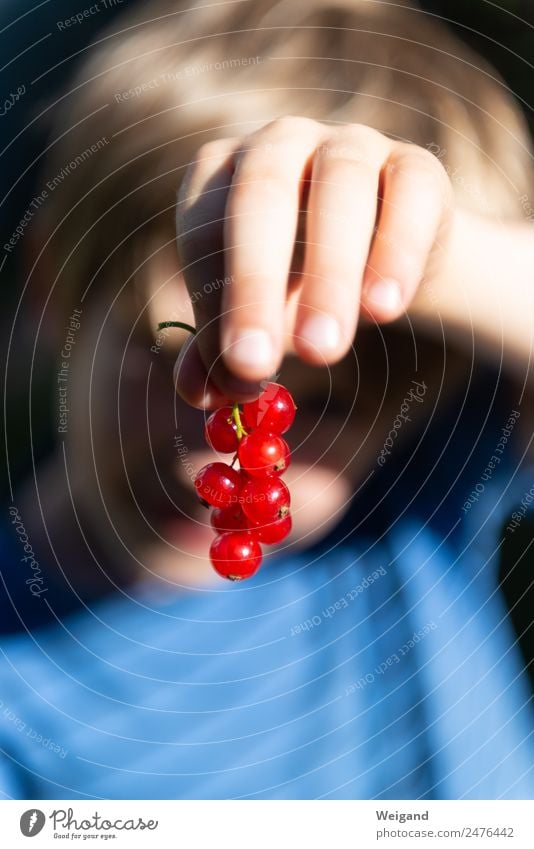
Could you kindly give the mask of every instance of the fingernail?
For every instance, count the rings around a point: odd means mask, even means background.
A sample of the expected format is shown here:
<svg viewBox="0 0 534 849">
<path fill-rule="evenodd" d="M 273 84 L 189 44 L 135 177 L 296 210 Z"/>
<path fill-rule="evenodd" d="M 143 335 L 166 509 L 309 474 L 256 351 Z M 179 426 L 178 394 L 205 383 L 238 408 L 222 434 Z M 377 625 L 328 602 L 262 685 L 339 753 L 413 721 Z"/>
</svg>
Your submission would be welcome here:
<svg viewBox="0 0 534 849">
<path fill-rule="evenodd" d="M 366 300 L 371 304 L 391 313 L 398 312 L 402 305 L 401 291 L 398 282 L 393 279 L 386 278 L 376 281 L 367 288 L 366 293 Z"/>
<path fill-rule="evenodd" d="M 306 318 L 301 328 L 300 335 L 302 340 L 312 347 L 321 351 L 326 350 L 335 349 L 339 346 L 341 337 L 340 328 L 338 322 L 330 316 L 322 314 L 315 314 Z"/>
<path fill-rule="evenodd" d="M 258 328 L 248 328 L 237 331 L 226 348 L 225 352 L 236 364 L 248 366 L 253 369 L 271 369 L 273 362 L 274 350 L 272 341 L 270 335 L 265 330 Z"/>
</svg>

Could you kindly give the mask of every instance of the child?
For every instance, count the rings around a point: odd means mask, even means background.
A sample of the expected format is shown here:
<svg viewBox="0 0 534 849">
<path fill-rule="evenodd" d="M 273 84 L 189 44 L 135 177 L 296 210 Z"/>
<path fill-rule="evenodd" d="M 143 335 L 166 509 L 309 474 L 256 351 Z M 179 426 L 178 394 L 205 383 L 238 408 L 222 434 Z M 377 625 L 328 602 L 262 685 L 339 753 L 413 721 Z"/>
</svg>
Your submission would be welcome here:
<svg viewBox="0 0 534 849">
<path fill-rule="evenodd" d="M 524 284 L 534 244 L 522 216 L 522 199 L 531 189 L 530 153 L 521 117 L 489 68 L 414 7 L 353 0 L 299 4 L 266 0 L 182 9 L 164 0 L 125 14 L 91 52 L 55 110 L 54 144 L 42 176 L 53 188 L 33 224 L 28 286 L 34 301 L 36 351 L 53 341 L 58 363 L 54 410 L 58 433 L 56 455 L 13 500 L 12 560 L 29 544 L 34 558 L 22 563 L 43 626 L 2 642 L 1 787 L 6 798 L 528 798 L 534 789 L 529 681 L 497 581 L 500 523 L 525 491 L 528 469 L 515 481 L 526 413 L 510 376 L 523 374 L 531 344 L 531 297 Z M 294 533 L 248 583 L 223 583 L 206 557 L 213 531 L 194 493 L 193 474 L 214 456 L 203 441 L 204 410 L 258 396 L 263 381 L 281 368 L 278 379 L 293 392 L 299 409 L 290 435 Z M 197 336 L 154 330 L 163 319 L 195 323 Z M 13 606 L 27 623 L 28 592 Z M 94 586 L 109 597 L 90 602 Z M 81 609 L 62 616 L 74 597 Z"/>
</svg>

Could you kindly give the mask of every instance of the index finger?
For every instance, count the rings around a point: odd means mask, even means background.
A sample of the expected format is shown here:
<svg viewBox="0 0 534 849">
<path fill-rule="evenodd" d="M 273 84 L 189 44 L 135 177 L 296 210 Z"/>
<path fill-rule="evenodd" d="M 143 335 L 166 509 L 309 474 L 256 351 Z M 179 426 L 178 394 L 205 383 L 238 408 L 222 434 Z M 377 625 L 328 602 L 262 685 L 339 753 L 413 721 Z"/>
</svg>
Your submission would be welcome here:
<svg viewBox="0 0 534 849">
<path fill-rule="evenodd" d="M 241 380 L 230 373 L 221 358 L 219 325 L 223 289 L 226 284 L 224 265 L 224 219 L 227 198 L 233 174 L 233 156 L 240 140 L 232 138 L 208 143 L 200 148 L 181 185 L 177 205 L 177 244 L 181 268 L 192 304 L 197 332 L 194 341 L 199 357 L 195 359 L 197 366 L 203 364 L 205 371 L 205 381 L 209 380 L 223 394 L 231 395 L 236 400 L 257 395 L 257 384 Z M 191 382 L 185 372 L 188 362 L 184 362 L 178 373 L 176 387 L 186 400 L 190 400 L 192 389 Z M 199 403 L 195 393 L 196 406 Z"/>
</svg>

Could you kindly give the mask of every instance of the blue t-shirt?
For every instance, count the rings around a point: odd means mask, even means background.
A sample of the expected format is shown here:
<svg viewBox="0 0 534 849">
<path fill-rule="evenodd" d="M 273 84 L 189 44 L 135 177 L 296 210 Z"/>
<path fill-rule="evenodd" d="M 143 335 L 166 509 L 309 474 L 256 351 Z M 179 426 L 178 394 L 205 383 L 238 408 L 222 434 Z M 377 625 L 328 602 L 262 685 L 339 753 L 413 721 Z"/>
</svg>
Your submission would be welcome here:
<svg viewBox="0 0 534 849">
<path fill-rule="evenodd" d="M 298 555 L 273 557 L 249 582 L 163 592 L 150 584 L 112 596 L 34 630 L 4 639 L 0 647 L 0 790 L 6 798 L 339 799 L 532 798 L 534 794 L 534 748 L 532 695 L 512 624 L 496 579 L 504 522 L 524 492 L 531 490 L 533 475 L 528 468 L 516 473 L 510 437 L 495 454 L 509 415 L 501 408 L 489 427 L 471 431 L 466 420 L 420 437 L 405 462 L 384 468 L 356 497 L 346 517 L 322 543 Z"/>
</svg>

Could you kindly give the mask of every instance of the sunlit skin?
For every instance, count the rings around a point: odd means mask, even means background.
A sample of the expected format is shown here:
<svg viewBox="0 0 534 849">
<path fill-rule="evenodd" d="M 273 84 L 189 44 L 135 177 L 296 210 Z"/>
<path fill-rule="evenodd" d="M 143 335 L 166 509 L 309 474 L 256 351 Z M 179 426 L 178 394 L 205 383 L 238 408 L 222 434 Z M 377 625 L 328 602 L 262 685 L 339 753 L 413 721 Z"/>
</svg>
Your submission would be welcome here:
<svg viewBox="0 0 534 849">
<path fill-rule="evenodd" d="M 248 136 L 210 142 L 200 148 L 181 185 L 177 208 L 177 241 L 182 268 L 193 306 L 196 336 L 188 341 L 176 371 L 177 390 L 194 406 L 213 407 L 250 395 L 259 381 L 276 371 L 289 347 L 304 362 L 318 366 L 334 365 L 351 349 L 361 311 L 370 320 L 381 322 L 397 319 L 408 308 L 426 271 L 444 248 L 451 225 L 453 209 L 452 189 L 441 163 L 423 148 L 394 141 L 367 126 L 351 125 L 333 128 L 307 118 L 287 117 L 274 121 Z M 304 209 L 306 247 L 298 269 L 292 268 L 299 222 Z M 219 278 L 222 270 L 230 283 L 205 295 L 205 282 Z"/>
<path fill-rule="evenodd" d="M 310 119 L 284 118 L 247 137 L 216 141 L 202 147 L 186 175 L 177 201 L 177 243 L 181 272 L 149 280 L 143 295 L 134 301 L 129 291 L 111 307 L 105 293 L 95 294 L 84 310 L 72 365 L 69 427 L 65 439 L 68 482 L 61 445 L 48 467 L 37 470 L 38 502 L 32 483 L 19 496 L 36 540 L 49 552 L 48 533 L 60 562 L 73 562 L 79 574 L 92 574 L 91 540 L 99 542 L 105 572 L 111 563 L 123 565 L 126 575 L 184 586 L 218 582 L 207 557 L 214 530 L 193 489 L 197 469 L 215 458 L 203 435 L 206 416 L 218 406 L 257 397 L 263 380 L 274 376 L 293 393 L 299 409 L 290 433 L 291 464 L 284 478 L 291 490 L 293 530 L 281 549 L 291 554 L 319 538 L 339 519 L 352 492 L 375 461 L 395 402 L 395 381 L 388 364 L 366 354 L 359 342 L 375 327 L 414 311 L 429 323 L 447 320 L 471 338 L 473 316 L 480 314 L 483 333 L 515 348 L 528 348 L 530 311 L 512 310 L 510 297 L 500 311 L 490 309 L 494 292 L 476 270 L 488 264 L 486 231 L 495 228 L 493 244 L 499 256 L 499 238 L 519 250 L 509 252 L 510 261 L 525 267 L 533 246 L 520 225 L 511 225 L 503 236 L 494 224 L 455 209 L 451 188 L 440 163 L 423 148 L 396 142 L 358 124 L 333 129 Z M 196 336 L 173 330 L 157 335 L 158 322 L 175 318 L 196 326 Z M 86 532 L 87 544 L 71 543 L 79 521 Z M 206 294 L 205 282 L 224 278 L 231 282 Z M 305 248 L 295 242 L 305 220 Z M 459 275 L 469 256 L 469 276 Z"/>
</svg>

